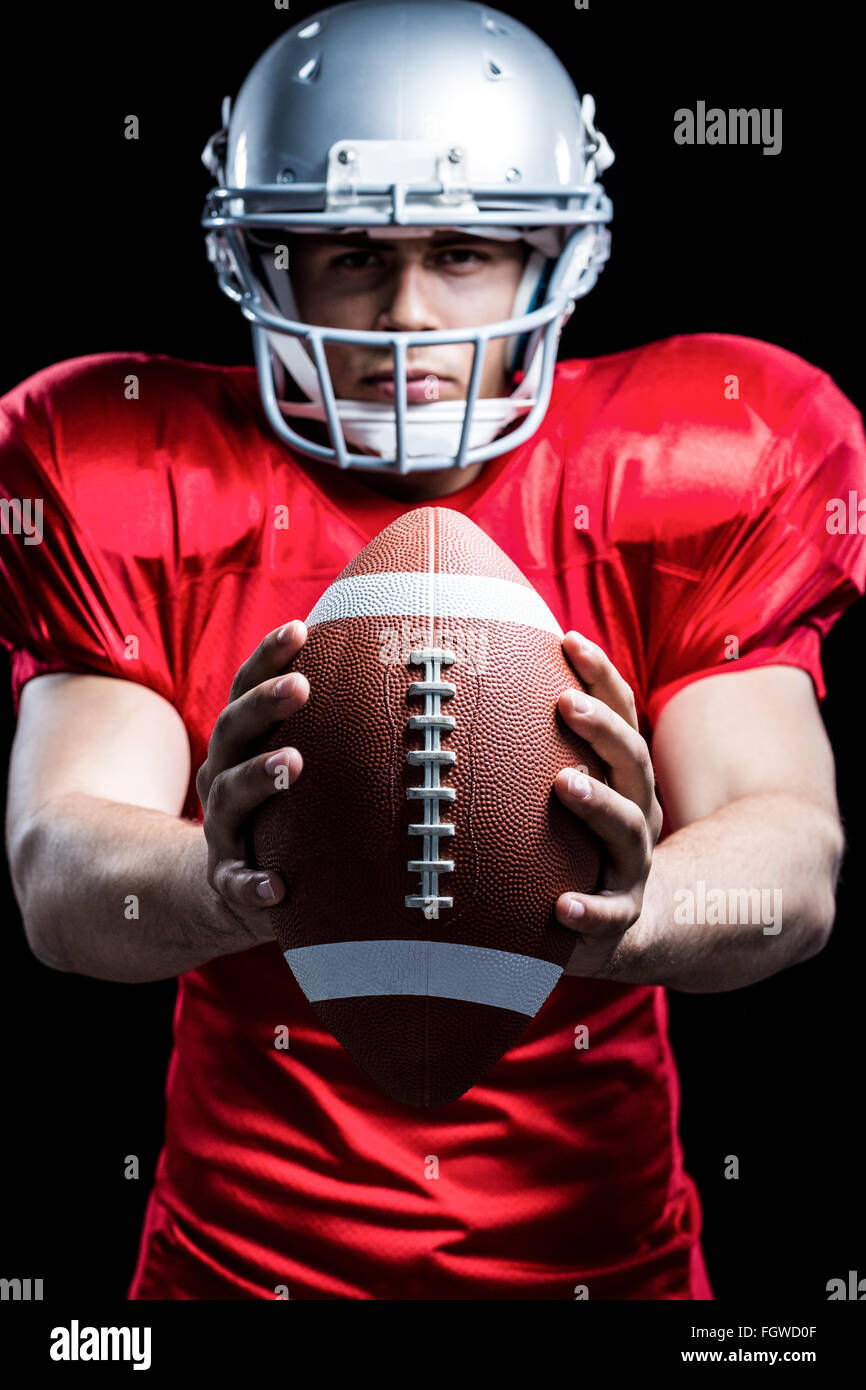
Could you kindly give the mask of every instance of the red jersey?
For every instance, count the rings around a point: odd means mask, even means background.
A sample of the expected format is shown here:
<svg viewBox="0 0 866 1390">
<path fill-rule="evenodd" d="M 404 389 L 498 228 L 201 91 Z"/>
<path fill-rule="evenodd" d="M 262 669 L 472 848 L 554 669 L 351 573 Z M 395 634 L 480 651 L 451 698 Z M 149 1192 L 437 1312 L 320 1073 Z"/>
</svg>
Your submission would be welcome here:
<svg viewBox="0 0 866 1390">
<path fill-rule="evenodd" d="M 700 1205 L 677 1138 L 678 1082 L 668 1040 L 665 990 L 564 976 L 515 1046 L 460 1100 L 427 1112 L 406 1108 L 379 1092 L 321 1025 L 273 943 L 216 960 L 180 978 L 166 1096 L 166 1130 L 129 1297 L 140 1299 L 289 1298 L 572 1298 L 581 1284 L 593 1299 L 712 1299 L 700 1249 Z M 858 533 L 856 494 L 866 495 L 866 449 L 859 414 L 826 374 L 781 349 L 737 336 L 699 335 L 674 338 L 601 358 L 560 363 L 545 423 L 529 442 L 487 465 L 472 485 L 435 503 L 465 512 L 518 564 L 561 623 L 597 641 L 633 688 L 646 736 L 674 692 L 703 675 L 780 663 L 805 668 L 823 699 L 820 640 L 866 584 L 866 540 Z M 201 818 L 193 779 L 237 668 L 270 628 L 308 614 L 323 591 L 370 538 L 411 506 L 376 493 L 363 476 L 295 456 L 270 432 L 252 367 L 224 368 L 141 354 L 109 354 L 66 361 L 36 374 L 0 400 L 0 495 L 9 500 L 0 553 L 7 581 L 0 597 L 0 636 L 10 652 L 15 703 L 26 680 L 52 670 L 95 672 L 148 684 L 176 706 L 190 735 L 193 771 L 183 814 Z M 42 503 L 41 538 L 25 501 Z M 289 1027 L 289 1051 L 273 1046 L 279 1027 Z M 138 378 L 139 399 L 125 398 L 130 376 Z"/>
</svg>

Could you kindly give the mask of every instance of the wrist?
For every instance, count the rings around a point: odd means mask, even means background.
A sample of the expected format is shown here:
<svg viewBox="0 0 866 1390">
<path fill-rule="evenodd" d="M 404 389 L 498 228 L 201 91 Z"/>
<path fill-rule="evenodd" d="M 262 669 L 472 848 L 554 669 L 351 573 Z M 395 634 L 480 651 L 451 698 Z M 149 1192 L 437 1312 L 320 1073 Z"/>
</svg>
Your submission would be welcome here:
<svg viewBox="0 0 866 1390">
<path fill-rule="evenodd" d="M 660 943 L 659 922 L 659 891 L 658 876 L 651 871 L 646 881 L 640 915 L 622 936 L 602 977 L 621 983 L 648 985 L 666 985 L 664 953 Z"/>
</svg>

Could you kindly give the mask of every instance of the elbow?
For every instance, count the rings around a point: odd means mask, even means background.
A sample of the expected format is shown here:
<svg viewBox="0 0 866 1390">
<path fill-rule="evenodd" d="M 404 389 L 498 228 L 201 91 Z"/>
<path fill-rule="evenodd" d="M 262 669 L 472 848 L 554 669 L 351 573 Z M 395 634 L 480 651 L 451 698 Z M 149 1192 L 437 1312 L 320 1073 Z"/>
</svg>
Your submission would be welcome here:
<svg viewBox="0 0 866 1390">
<path fill-rule="evenodd" d="M 77 973 L 64 948 L 57 905 L 49 902 L 47 894 L 40 887 L 46 880 L 44 848 L 46 841 L 45 828 L 35 813 L 26 822 L 9 833 L 7 844 L 10 876 L 27 943 L 32 953 L 40 963 L 51 969 L 65 973 Z"/>
<path fill-rule="evenodd" d="M 804 933 L 803 944 L 799 959 L 802 963 L 820 954 L 828 944 L 834 926 L 836 913 L 836 900 L 834 891 L 828 891 L 823 900 L 810 915 L 809 927 Z"/>
<path fill-rule="evenodd" d="M 823 913 L 821 925 L 821 943 L 818 949 L 823 949 L 830 937 L 835 921 L 837 905 L 837 892 L 841 870 L 847 848 L 845 830 L 839 815 L 829 818 L 827 829 L 827 851 L 828 871 L 826 889 L 823 901 Z"/>
<path fill-rule="evenodd" d="M 56 933 L 53 934 L 34 923 L 33 919 L 24 917 L 23 922 L 26 939 L 32 953 L 41 964 L 55 971 L 66 973 L 78 973 L 75 967 L 62 951 Z"/>
<path fill-rule="evenodd" d="M 805 932 L 801 960 L 805 961 L 819 955 L 828 944 L 835 922 L 837 907 L 836 893 L 840 870 L 845 851 L 845 836 L 840 822 L 834 818 L 827 821 L 824 861 L 825 868 L 815 876 L 815 892 L 808 915 L 808 928 Z"/>
</svg>

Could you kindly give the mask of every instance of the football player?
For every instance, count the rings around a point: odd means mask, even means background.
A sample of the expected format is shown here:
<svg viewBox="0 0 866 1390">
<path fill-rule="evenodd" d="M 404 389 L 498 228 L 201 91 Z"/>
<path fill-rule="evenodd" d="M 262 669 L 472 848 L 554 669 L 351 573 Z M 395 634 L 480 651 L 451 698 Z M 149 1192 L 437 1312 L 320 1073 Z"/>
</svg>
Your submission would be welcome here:
<svg viewBox="0 0 866 1390">
<path fill-rule="evenodd" d="M 764 342 L 718 334 L 679 336 L 598 358 L 556 362 L 560 329 L 606 263 L 612 207 L 600 181 L 614 155 L 558 58 L 518 20 L 465 0 L 357 0 L 292 26 L 256 63 L 203 156 L 215 182 L 202 219 L 218 283 L 251 324 L 256 367 L 219 367 L 142 353 L 109 353 L 57 363 L 25 381 L 0 401 L 0 474 L 7 499 L 45 499 L 41 544 L 4 546 L 3 640 L 10 653 L 18 723 L 10 774 L 9 846 L 15 887 L 32 951 L 53 968 L 124 982 L 180 977 L 164 1139 L 129 1297 L 136 1299 L 331 1298 L 712 1299 L 700 1243 L 701 1207 L 677 1135 L 678 1083 L 667 1032 L 665 988 L 707 993 L 755 983 L 820 951 L 831 929 L 842 842 L 831 753 L 820 716 L 822 637 L 866 584 L 866 547 L 858 533 L 830 534 L 825 504 L 864 487 L 864 440 L 858 412 L 821 369 Z M 251 862 L 249 821 L 284 771 L 303 816 L 304 772 L 297 749 L 255 754 L 267 730 L 310 698 L 309 682 L 285 669 L 307 637 L 302 619 L 344 565 L 387 524 L 418 503 L 455 508 L 474 520 L 517 563 L 568 632 L 563 647 L 589 694 L 559 711 L 606 763 L 605 783 L 564 767 L 554 793 L 605 842 L 605 870 L 596 894 L 565 893 L 554 908 L 575 946 L 567 973 L 517 1043 L 461 1100 L 416 1112 L 382 1095 L 326 1031 L 280 959 L 267 912 L 291 887 Z M 731 886 L 782 893 L 785 925 L 706 911 L 706 895 Z"/>
</svg>

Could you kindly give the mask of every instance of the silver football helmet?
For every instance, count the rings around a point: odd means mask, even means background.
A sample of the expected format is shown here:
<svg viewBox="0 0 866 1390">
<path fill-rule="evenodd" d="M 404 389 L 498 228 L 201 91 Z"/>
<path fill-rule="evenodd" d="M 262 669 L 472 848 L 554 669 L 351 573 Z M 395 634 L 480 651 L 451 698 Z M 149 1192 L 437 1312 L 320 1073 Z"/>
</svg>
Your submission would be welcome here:
<svg viewBox="0 0 866 1390">
<path fill-rule="evenodd" d="M 559 335 L 578 298 L 591 290 L 609 254 L 611 203 L 597 179 L 615 157 L 594 123 L 595 105 L 589 94 L 580 99 L 562 64 L 543 42 L 515 18 L 466 0 L 353 0 L 298 23 L 268 48 L 247 76 L 235 103 L 224 99 L 222 128 L 210 139 L 201 158 L 215 179 L 201 221 L 220 287 L 251 323 L 263 407 L 276 434 L 296 451 L 345 467 L 414 471 L 468 466 L 514 449 L 537 430 L 549 405 Z M 279 268 L 279 233 L 366 232 L 370 237 L 423 236 L 442 228 L 529 243 L 529 253 L 510 319 L 469 328 L 410 332 L 357 331 L 301 322 L 288 267 Z M 475 350 L 467 399 L 413 404 L 406 400 L 407 349 L 470 342 Z M 327 343 L 354 343 L 393 354 L 395 403 L 336 399 L 326 357 Z M 479 397 L 486 343 L 504 337 L 514 391 L 502 400 Z M 325 421 L 331 446 L 301 432 L 305 421 Z M 270 258 L 255 247 L 257 238 L 278 252 Z"/>
</svg>

